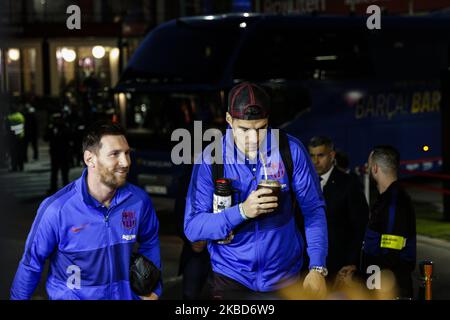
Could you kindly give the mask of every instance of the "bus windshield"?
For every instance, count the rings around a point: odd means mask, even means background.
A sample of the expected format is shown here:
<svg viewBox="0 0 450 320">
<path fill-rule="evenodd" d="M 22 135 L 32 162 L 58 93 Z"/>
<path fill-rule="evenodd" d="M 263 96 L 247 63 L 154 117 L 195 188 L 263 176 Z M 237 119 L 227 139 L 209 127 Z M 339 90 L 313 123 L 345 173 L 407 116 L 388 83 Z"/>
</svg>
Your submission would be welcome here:
<svg viewBox="0 0 450 320">
<path fill-rule="evenodd" d="M 202 121 L 205 127 L 216 127 L 220 128 L 224 126 L 224 114 L 219 95 L 214 94 L 176 93 L 136 93 L 127 95 L 127 110 L 126 125 L 131 145 L 136 148 L 152 149 L 171 148 L 170 141 L 172 132 L 180 127 L 192 131 L 193 121 Z"/>
<path fill-rule="evenodd" d="M 122 80 L 133 82 L 148 82 L 152 84 L 189 83 L 206 83 L 217 82 L 221 80 L 230 58 L 241 33 L 238 25 L 233 28 L 213 25 L 209 28 L 199 28 L 188 23 L 177 21 L 168 26 L 156 30 L 143 41 L 141 49 L 137 51 L 129 65 L 138 66 L 138 68 L 129 68 L 123 76 Z M 158 61 L 158 63 L 148 63 L 152 61 Z"/>
</svg>

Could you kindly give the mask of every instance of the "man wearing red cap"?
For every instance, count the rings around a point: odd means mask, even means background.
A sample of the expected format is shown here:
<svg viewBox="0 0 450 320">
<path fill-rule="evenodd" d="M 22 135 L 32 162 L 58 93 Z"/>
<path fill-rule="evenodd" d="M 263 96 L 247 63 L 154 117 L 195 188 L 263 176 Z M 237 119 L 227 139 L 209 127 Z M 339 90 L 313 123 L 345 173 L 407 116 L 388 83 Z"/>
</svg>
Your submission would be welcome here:
<svg viewBox="0 0 450 320">
<path fill-rule="evenodd" d="M 257 298 L 276 298 L 275 292 L 289 286 L 296 286 L 300 279 L 300 272 L 304 259 L 303 253 L 306 246 L 309 259 L 309 272 L 303 283 L 303 288 L 298 286 L 299 293 L 307 289 L 316 293 L 321 297 L 325 297 L 326 289 L 324 278 L 327 274 L 326 261 L 328 243 L 325 213 L 325 205 L 317 175 L 302 142 L 287 134 L 287 143 L 292 159 L 292 177 L 288 176 L 286 165 L 280 156 L 279 143 L 276 130 L 269 127 L 270 100 L 268 95 L 260 86 L 245 82 L 232 88 L 228 97 L 228 111 L 225 117 L 229 127 L 222 143 L 223 174 L 220 178 L 230 178 L 233 191 L 232 204 L 218 214 L 213 212 L 213 196 L 215 189 L 213 172 L 217 172 L 211 164 L 211 144 L 202 153 L 203 163 L 195 163 L 187 197 L 184 225 L 184 230 L 187 237 L 191 242 L 207 241 L 213 272 L 212 288 L 214 299 Z M 306 245 L 297 227 L 294 219 L 295 212 L 291 195 L 294 195 L 301 209 L 305 224 Z M 268 179 L 278 181 L 282 188 L 278 196 L 269 196 L 272 190 L 265 188 L 256 190 L 259 182 Z M 217 241 L 228 237 L 232 233 L 231 241 Z"/>
</svg>

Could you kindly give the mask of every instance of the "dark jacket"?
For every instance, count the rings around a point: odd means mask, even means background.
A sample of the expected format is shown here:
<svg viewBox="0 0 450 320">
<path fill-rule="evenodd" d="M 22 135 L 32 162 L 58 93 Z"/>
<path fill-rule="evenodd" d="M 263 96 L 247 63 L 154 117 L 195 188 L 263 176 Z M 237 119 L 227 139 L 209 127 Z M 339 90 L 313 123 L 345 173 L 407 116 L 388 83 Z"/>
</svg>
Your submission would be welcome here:
<svg viewBox="0 0 450 320">
<path fill-rule="evenodd" d="M 331 275 L 339 271 L 343 266 L 350 265 L 359 265 L 360 252 L 365 231 L 369 215 L 369 208 L 360 183 L 357 178 L 334 168 L 326 184 L 323 189 L 323 192 L 327 207 L 326 213 L 327 217 L 328 228 L 329 250 L 327 260 L 327 266 Z"/>
<path fill-rule="evenodd" d="M 400 296 L 405 297 L 412 297 L 412 284 L 411 273 L 414 271 L 416 262 L 416 222 L 414 209 L 410 197 L 401 186 L 399 182 L 395 181 L 379 196 L 371 209 L 370 217 L 365 237 L 362 263 L 362 267 L 366 268 L 371 265 L 377 265 L 382 269 L 388 269 L 392 271 L 396 277 Z M 381 241 L 384 234 L 403 237 L 406 241 L 404 246 L 401 250 L 397 249 L 392 249 L 381 246 Z M 390 222 L 390 214 L 392 210 L 393 216 Z"/>
<path fill-rule="evenodd" d="M 55 157 L 61 160 L 65 161 L 69 161 L 71 154 L 71 150 L 73 142 L 73 137 L 72 132 L 69 126 L 62 117 L 55 117 L 48 125 L 45 132 L 44 137 L 44 141 L 49 142 L 49 150 L 51 157 Z"/>
</svg>

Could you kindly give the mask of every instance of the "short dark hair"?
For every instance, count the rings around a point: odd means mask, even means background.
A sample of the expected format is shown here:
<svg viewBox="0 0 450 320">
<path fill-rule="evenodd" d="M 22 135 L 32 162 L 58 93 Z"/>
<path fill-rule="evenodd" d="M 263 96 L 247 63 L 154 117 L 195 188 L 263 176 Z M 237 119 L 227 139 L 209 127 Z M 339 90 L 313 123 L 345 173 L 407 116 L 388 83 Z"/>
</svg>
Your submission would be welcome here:
<svg viewBox="0 0 450 320">
<path fill-rule="evenodd" d="M 379 165 L 383 168 L 391 171 L 392 172 L 397 173 L 400 165 L 400 155 L 397 149 L 390 145 L 379 145 L 374 147 L 371 153 L 371 160 Z"/>
<path fill-rule="evenodd" d="M 341 168 L 344 169 L 348 169 L 349 165 L 349 158 L 347 154 L 341 150 L 336 150 L 335 161 L 336 159 L 336 165 Z"/>
<path fill-rule="evenodd" d="M 92 124 L 86 131 L 83 138 L 82 145 L 82 152 L 84 153 L 86 150 L 93 151 L 97 150 L 101 148 L 101 144 L 100 142 L 103 136 L 108 135 L 125 135 L 125 131 L 119 124 L 108 121 L 99 121 Z"/>
<path fill-rule="evenodd" d="M 325 136 L 315 136 L 311 138 L 308 144 L 308 147 L 312 147 L 313 148 L 321 146 L 326 146 L 330 148 L 332 150 L 334 150 L 334 145 L 333 141 L 329 138 Z"/>
</svg>

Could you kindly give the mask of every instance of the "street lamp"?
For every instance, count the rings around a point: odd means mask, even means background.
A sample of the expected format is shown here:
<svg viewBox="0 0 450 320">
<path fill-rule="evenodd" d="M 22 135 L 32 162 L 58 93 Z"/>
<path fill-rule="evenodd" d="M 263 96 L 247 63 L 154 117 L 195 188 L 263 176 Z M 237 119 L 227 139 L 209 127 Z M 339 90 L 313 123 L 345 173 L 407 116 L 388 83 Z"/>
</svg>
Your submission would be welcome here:
<svg viewBox="0 0 450 320">
<path fill-rule="evenodd" d="M 61 54 L 63 58 L 66 62 L 73 62 L 76 58 L 76 52 L 72 49 L 63 48 L 61 51 Z"/>
<path fill-rule="evenodd" d="M 119 56 L 120 52 L 118 48 L 113 48 L 110 52 L 110 58 L 113 59 L 117 59 Z"/>
<path fill-rule="evenodd" d="M 100 59 L 104 57 L 105 53 L 105 48 L 102 46 L 94 46 L 92 50 L 92 53 L 95 58 Z"/>
<path fill-rule="evenodd" d="M 8 56 L 10 60 L 15 61 L 19 60 L 20 56 L 20 51 L 17 49 L 9 49 L 8 52 Z"/>
</svg>

